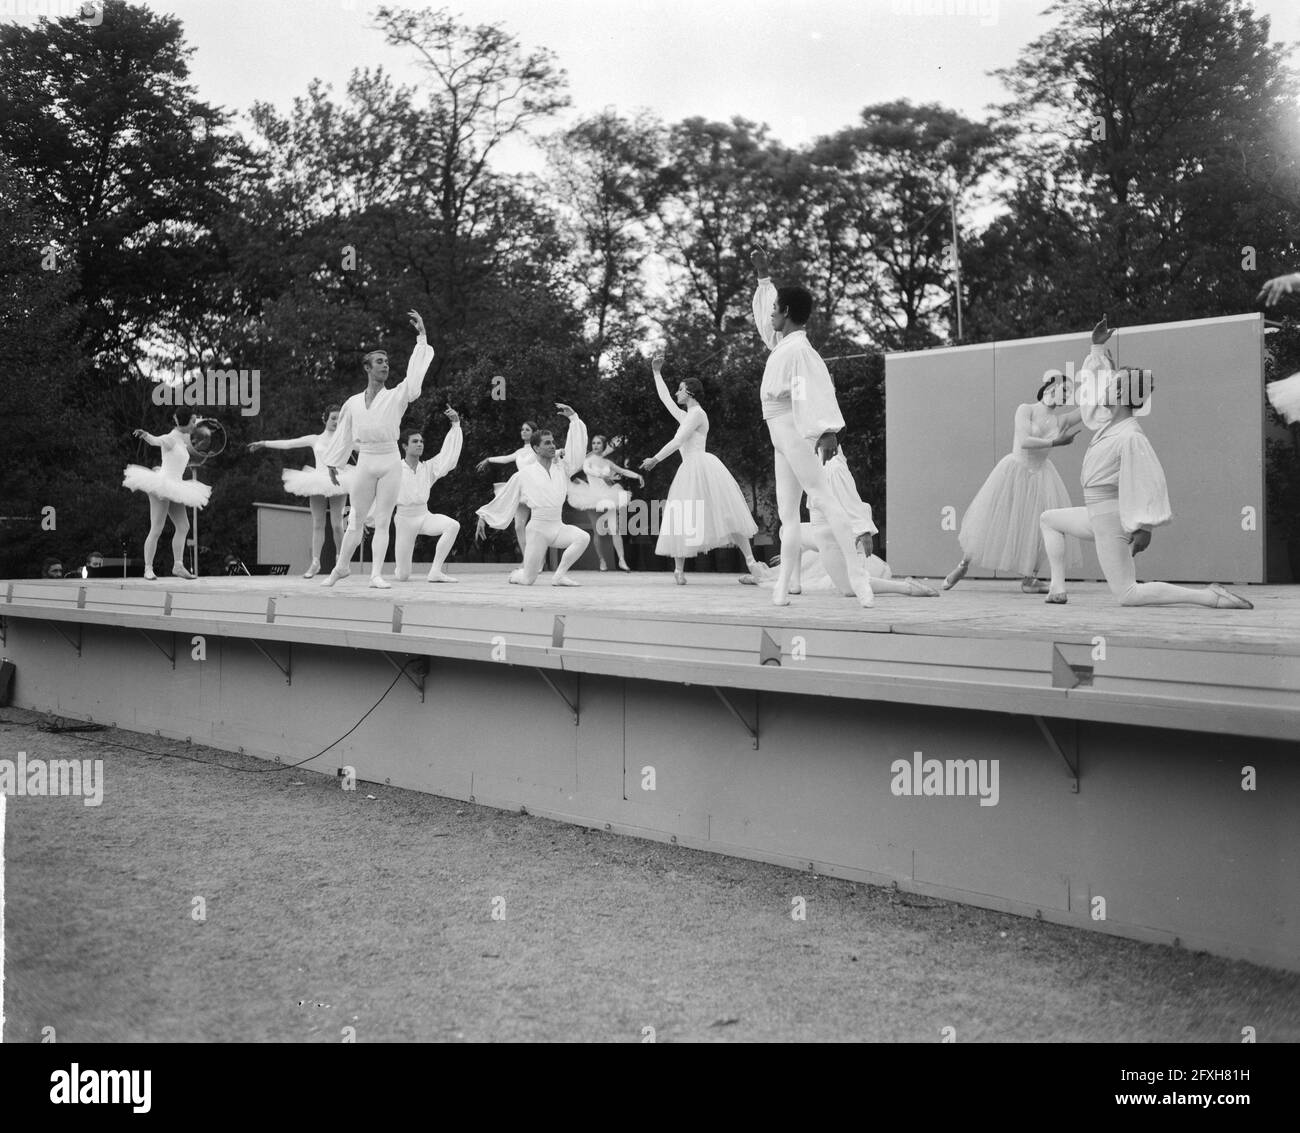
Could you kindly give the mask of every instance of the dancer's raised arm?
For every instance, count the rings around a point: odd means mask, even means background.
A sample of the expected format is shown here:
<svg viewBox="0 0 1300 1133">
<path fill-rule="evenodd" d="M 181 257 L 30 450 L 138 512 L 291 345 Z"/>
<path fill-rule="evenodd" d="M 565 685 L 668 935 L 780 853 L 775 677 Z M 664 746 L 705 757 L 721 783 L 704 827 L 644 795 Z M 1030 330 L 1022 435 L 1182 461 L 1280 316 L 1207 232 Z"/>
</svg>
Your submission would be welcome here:
<svg viewBox="0 0 1300 1133">
<path fill-rule="evenodd" d="M 774 349 L 782 337 L 771 324 L 772 309 L 777 296 L 777 290 L 770 277 L 770 267 L 766 252 L 761 249 L 755 249 L 751 254 L 751 260 L 759 277 L 752 303 L 752 310 L 756 328 L 769 350 Z"/>
<path fill-rule="evenodd" d="M 448 405 L 444 412 L 451 424 L 439 453 L 422 464 L 430 467 L 432 483 L 445 476 L 455 468 L 461 454 L 463 443 L 463 434 L 458 413 Z"/>
<path fill-rule="evenodd" d="M 682 422 L 674 436 L 658 453 L 642 462 L 641 468 L 645 471 L 650 471 L 672 453 L 680 450 L 685 441 L 697 430 L 705 414 L 701 407 L 696 406 L 683 414 Z"/>
<path fill-rule="evenodd" d="M 686 411 L 676 404 L 667 387 L 662 375 L 662 366 L 665 358 L 662 353 L 657 352 L 652 358 L 651 362 L 653 375 L 656 391 L 661 402 L 668 411 L 680 423 L 686 419 Z"/>
<path fill-rule="evenodd" d="M 250 451 L 256 451 L 261 449 L 288 450 L 299 448 L 312 448 L 318 438 L 317 433 L 290 440 L 263 440 L 251 442 L 247 446 Z"/>
<path fill-rule="evenodd" d="M 156 436 L 142 428 L 134 429 L 132 435 L 136 438 L 146 441 L 148 444 L 161 448 L 166 447 L 164 444 L 165 437 Z"/>
<path fill-rule="evenodd" d="M 569 427 L 565 442 L 563 461 L 566 474 L 570 478 L 582 470 L 588 447 L 588 432 L 586 426 L 571 407 L 563 403 L 556 403 L 556 408 L 569 419 Z"/>
<path fill-rule="evenodd" d="M 435 356 L 434 348 L 428 343 L 425 326 L 422 318 L 416 311 L 412 310 L 407 313 L 417 333 L 417 341 L 409 361 L 406 376 L 401 387 L 408 405 L 420 397 L 422 390 L 422 384 L 428 369 Z"/>
</svg>

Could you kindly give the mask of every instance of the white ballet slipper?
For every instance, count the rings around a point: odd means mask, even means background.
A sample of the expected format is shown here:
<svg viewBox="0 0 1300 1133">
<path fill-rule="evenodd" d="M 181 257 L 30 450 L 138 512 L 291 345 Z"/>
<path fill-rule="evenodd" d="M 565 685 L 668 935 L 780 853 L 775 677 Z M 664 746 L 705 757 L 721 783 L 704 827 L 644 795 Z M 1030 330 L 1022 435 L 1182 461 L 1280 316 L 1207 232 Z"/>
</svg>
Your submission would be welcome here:
<svg viewBox="0 0 1300 1133">
<path fill-rule="evenodd" d="M 343 568 L 335 567 L 330 573 L 328 577 L 319 584 L 324 588 L 329 588 L 334 586 L 337 582 L 350 577 L 350 570 L 345 567 Z"/>
<path fill-rule="evenodd" d="M 380 575 L 372 575 L 368 584 L 370 588 L 381 589 L 392 589 L 391 584 Z"/>
<path fill-rule="evenodd" d="M 303 577 L 307 579 L 313 578 L 320 571 L 321 567 L 320 563 L 318 559 L 313 559 L 308 569 L 304 574 Z"/>
<path fill-rule="evenodd" d="M 426 577 L 426 581 L 430 583 L 458 583 L 459 579 L 440 571 L 431 570 Z"/>
<path fill-rule="evenodd" d="M 173 576 L 186 580 L 193 580 L 197 577 L 190 572 L 183 565 L 175 564 L 172 569 Z"/>
</svg>

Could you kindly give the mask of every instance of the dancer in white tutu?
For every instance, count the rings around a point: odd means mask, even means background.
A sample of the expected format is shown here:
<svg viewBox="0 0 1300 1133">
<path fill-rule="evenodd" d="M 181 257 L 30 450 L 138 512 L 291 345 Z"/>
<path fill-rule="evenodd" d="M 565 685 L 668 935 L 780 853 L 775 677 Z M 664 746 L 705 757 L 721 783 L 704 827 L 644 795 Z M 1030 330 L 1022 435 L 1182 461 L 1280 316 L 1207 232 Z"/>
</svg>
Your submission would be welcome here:
<svg viewBox="0 0 1300 1133">
<path fill-rule="evenodd" d="M 451 424 L 439 454 L 427 460 L 420 460 L 425 447 L 421 430 L 409 430 L 401 443 L 403 455 L 402 478 L 396 511 L 395 576 L 400 582 L 409 579 L 416 540 L 419 535 L 438 536 L 433 565 L 425 579 L 431 583 L 456 583 L 457 579 L 445 573 L 444 565 L 460 529 L 459 523 L 447 515 L 429 512 L 428 503 L 433 484 L 456 468 L 461 452 L 463 436 L 457 412 L 449 406 L 444 412 Z"/>
<path fill-rule="evenodd" d="M 180 410 L 173 416 L 175 427 L 167 433 L 157 437 L 143 429 L 134 429 L 134 436 L 161 450 L 161 467 L 153 469 L 133 464 L 124 468 L 123 487 L 147 494 L 150 504 L 150 528 L 144 544 L 145 579 L 155 580 L 154 561 L 159 539 L 169 518 L 173 525 L 173 575 L 187 580 L 195 577 L 184 565 L 184 546 L 190 528 L 187 507 L 203 508 L 210 498 L 211 487 L 192 480 L 184 480 L 184 474 L 192 457 L 202 461 L 211 438 L 205 427 L 191 410 Z"/>
<path fill-rule="evenodd" d="M 693 556 L 721 546 L 734 545 L 741 549 L 748 569 L 755 578 L 763 577 L 765 569 L 754 557 L 750 541 L 758 530 L 739 487 L 720 459 L 705 450 L 710 421 L 700 402 L 704 390 L 698 379 L 688 378 L 679 383 L 675 403 L 662 376 L 663 355 L 656 354 L 652 360 L 653 379 L 659 399 L 680 424 L 675 436 L 658 453 L 642 462 L 641 470 L 649 472 L 673 452 L 680 450 L 682 462 L 670 485 L 662 512 L 656 554 L 674 559 L 674 577 L 677 585 L 685 585 L 684 561 L 687 556 Z"/>
<path fill-rule="evenodd" d="M 322 585 L 329 587 L 350 574 L 350 561 L 363 537 L 362 522 L 374 504 L 375 530 L 370 586 L 384 590 L 392 587 L 381 575 L 389 543 L 389 531 L 401 481 L 401 457 L 397 443 L 402 417 L 408 405 L 420 397 L 424 377 L 434 357 L 434 349 L 428 344 L 423 320 L 417 312 L 409 311 L 410 320 L 417 333 L 417 343 L 411 355 L 405 380 L 397 388 L 385 388 L 389 370 L 386 351 L 370 351 L 363 360 L 368 382 L 366 390 L 351 397 L 344 404 L 335 433 L 318 458 L 329 469 L 332 482 L 339 483 L 338 469 L 345 465 L 354 449 L 358 451 L 358 462 L 351 475 L 350 514 L 336 565 Z"/>
<path fill-rule="evenodd" d="M 965 513 L 958 538 L 964 557 L 943 582 L 943 589 L 953 588 L 966 574 L 972 562 L 984 569 L 1020 575 L 1022 592 L 1046 594 L 1048 587 L 1036 577 L 1045 555 L 1038 519 L 1044 511 L 1072 506 L 1067 487 L 1048 457 L 1053 447 L 1071 444 L 1081 427 L 1079 410 L 1072 407 L 1073 383 L 1056 373 L 1042 382 L 1034 402 L 1018 405 L 1015 416 L 1013 451 L 997 464 Z M 1066 566 L 1077 567 L 1083 563 L 1077 543 L 1071 539 L 1066 546 Z M 1104 342 L 1114 331 L 1102 330 L 1104 320 L 1094 332 L 1094 342 Z"/>
<path fill-rule="evenodd" d="M 1267 384 L 1266 393 L 1273 408 L 1289 423 L 1300 421 L 1300 372 L 1283 379 Z M 1257 301 L 1262 301 L 1269 306 L 1275 305 L 1283 296 L 1300 290 L 1300 273 L 1287 274 L 1268 280 L 1257 297 Z"/>
<path fill-rule="evenodd" d="M 1134 558 L 1150 544 L 1152 528 L 1171 522 L 1172 515 L 1163 468 L 1136 418 L 1151 413 L 1153 382 L 1151 372 L 1132 368 L 1117 370 L 1094 330 L 1092 348 L 1080 371 L 1076 396 L 1084 426 L 1094 433 L 1082 466 L 1081 478 L 1086 506 L 1046 511 L 1039 520 L 1051 568 L 1050 605 L 1067 602 L 1064 578 L 1066 537 L 1071 536 L 1095 543 L 1097 557 L 1113 595 L 1125 606 L 1196 604 L 1213 608 L 1252 609 L 1252 603 L 1217 584 L 1199 590 L 1161 582 L 1137 583 Z"/>
<path fill-rule="evenodd" d="M 522 443 L 521 447 L 512 453 L 484 458 L 476 466 L 476 471 L 482 473 L 491 465 L 504 465 L 513 463 L 517 471 L 537 462 L 535 451 L 531 444 L 531 438 L 537 427 L 534 422 L 526 421 L 521 426 L 520 436 Z M 515 518 L 514 527 L 521 557 L 524 553 L 526 541 L 526 527 L 530 517 L 529 509 L 521 504 Z M 494 483 L 494 493 L 499 495 L 508 479 Z"/>
<path fill-rule="evenodd" d="M 255 441 L 248 444 L 250 452 L 263 449 L 282 450 L 311 448 L 316 466 L 284 470 L 281 475 L 285 489 L 290 494 L 307 498 L 312 517 L 311 562 L 303 577 L 312 578 L 319 572 L 321 555 L 324 544 L 327 517 L 331 523 L 336 551 L 342 544 L 344 527 L 343 506 L 346 500 L 351 471 L 350 467 L 338 470 L 339 483 L 333 483 L 321 456 L 332 441 L 338 424 L 341 406 L 329 405 L 322 415 L 325 431 L 288 440 Z"/>
<path fill-rule="evenodd" d="M 630 501 L 630 492 L 614 483 L 620 478 L 633 479 L 644 486 L 644 478 L 634 471 L 618 466 L 607 458 L 617 448 L 617 444 L 606 445 L 605 436 L 597 435 L 592 437 L 589 450 L 584 459 L 582 470 L 587 482 L 571 481 L 568 497 L 571 507 L 591 513 L 593 537 L 600 571 L 608 570 L 600 540 L 600 535 L 609 535 L 615 550 L 619 570 L 629 573 L 631 568 L 627 565 L 619 520 L 620 514 Z"/>
</svg>

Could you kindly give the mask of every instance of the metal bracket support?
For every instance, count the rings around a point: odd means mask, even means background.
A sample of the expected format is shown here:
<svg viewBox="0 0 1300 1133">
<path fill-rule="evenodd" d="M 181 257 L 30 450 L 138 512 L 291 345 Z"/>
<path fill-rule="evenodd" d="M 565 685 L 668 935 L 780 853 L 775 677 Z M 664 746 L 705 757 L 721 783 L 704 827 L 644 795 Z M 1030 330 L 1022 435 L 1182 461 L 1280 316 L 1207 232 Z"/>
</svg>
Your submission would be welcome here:
<svg viewBox="0 0 1300 1133">
<path fill-rule="evenodd" d="M 58 622 L 51 622 L 51 624 L 56 630 L 75 650 L 78 657 L 82 655 L 83 633 L 83 627 L 81 623 L 77 623 L 77 632 L 75 641 L 66 633 Z"/>
<path fill-rule="evenodd" d="M 386 652 L 381 654 L 396 670 L 404 676 L 419 693 L 421 703 L 425 703 L 425 682 L 430 669 L 430 663 L 427 657 L 410 657 L 405 664 L 401 664 Z M 412 667 L 418 676 L 412 675 Z"/>
<path fill-rule="evenodd" d="M 148 641 L 156 647 L 171 663 L 172 670 L 176 668 L 176 645 L 174 632 L 169 635 L 171 646 L 170 652 L 163 647 L 148 631 L 138 627 L 138 632 Z"/>
<path fill-rule="evenodd" d="M 580 722 L 580 675 L 575 674 L 575 692 L 572 700 L 557 684 L 546 670 L 537 667 L 537 672 L 542 679 L 565 704 L 573 716 L 574 725 L 578 726 Z"/>
<path fill-rule="evenodd" d="M 1040 716 L 1032 716 L 1041 732 L 1050 750 L 1056 754 L 1066 765 L 1071 775 L 1071 793 L 1079 793 L 1078 722 L 1068 721 L 1070 736 L 1066 747 L 1073 753 L 1073 760 L 1058 742 L 1044 718 Z"/>
<path fill-rule="evenodd" d="M 253 638 L 249 638 L 250 643 L 285 676 L 287 685 L 292 683 L 292 645 L 288 645 L 288 653 L 286 664 L 282 665 L 279 661 L 264 649 L 260 642 Z"/>
<path fill-rule="evenodd" d="M 710 686 L 723 704 L 736 719 L 750 736 L 752 740 L 752 746 L 756 751 L 759 747 L 759 695 L 755 692 L 754 723 L 752 727 L 722 689 L 716 686 Z"/>
</svg>

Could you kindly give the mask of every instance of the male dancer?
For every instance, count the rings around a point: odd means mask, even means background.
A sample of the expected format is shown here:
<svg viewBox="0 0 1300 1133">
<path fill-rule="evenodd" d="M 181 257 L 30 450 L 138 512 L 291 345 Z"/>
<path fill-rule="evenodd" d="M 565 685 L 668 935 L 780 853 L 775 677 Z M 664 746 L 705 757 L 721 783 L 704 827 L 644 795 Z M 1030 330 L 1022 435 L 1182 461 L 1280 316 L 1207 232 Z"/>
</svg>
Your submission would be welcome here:
<svg viewBox="0 0 1300 1133">
<path fill-rule="evenodd" d="M 381 575 L 388 548 L 390 525 L 401 481 L 401 458 L 397 443 L 401 420 L 408 405 L 420 397 L 424 377 L 434 357 L 421 316 L 413 310 L 408 313 L 417 334 L 417 343 L 410 359 L 405 380 L 397 388 L 385 388 L 389 370 L 386 352 L 377 350 L 367 353 L 362 360 L 368 382 L 367 389 L 345 401 L 331 443 L 320 456 L 334 483 L 338 483 L 337 469 L 346 463 L 354 447 L 359 453 L 349 500 L 350 514 L 336 566 L 321 585 L 330 587 L 350 574 L 350 562 L 362 538 L 362 521 L 374 507 L 375 530 L 370 586 L 386 590 L 392 587 Z"/>
<path fill-rule="evenodd" d="M 427 507 L 432 485 L 455 468 L 461 452 L 463 436 L 457 412 L 448 405 L 445 413 L 451 423 L 440 452 L 428 460 L 420 461 L 424 448 L 423 435 L 418 431 L 409 431 L 402 446 L 404 457 L 396 509 L 395 576 L 400 582 L 409 578 L 416 539 L 419 535 L 438 536 L 433 565 L 427 576 L 429 583 L 454 583 L 459 580 L 444 573 L 443 567 L 460 529 L 460 524 L 449 516 L 431 513 Z"/>
<path fill-rule="evenodd" d="M 856 554 L 849 517 L 827 484 L 823 466 L 838 450 L 837 433 L 845 427 L 828 368 L 807 339 L 806 325 L 814 304 L 810 293 L 802 287 L 775 288 L 771 281 L 767 253 L 757 249 L 750 256 L 760 278 L 752 301 L 756 328 L 771 352 L 766 364 L 761 389 L 763 415 L 774 446 L 777 501 L 781 525 L 781 565 L 773 596 L 774 605 L 787 606 L 791 573 L 800 553 L 800 501 L 804 491 L 824 515 L 844 559 L 849 579 L 861 607 L 874 605 L 871 583 Z"/>
<path fill-rule="evenodd" d="M 563 457 L 557 457 L 553 434 L 546 430 L 533 431 L 529 441 L 538 461 L 518 470 L 496 498 L 478 510 L 477 540 L 483 537 L 485 523 L 503 531 L 513 523 L 520 502 L 531 508 L 531 517 L 527 525 L 523 566 L 510 574 L 509 583 L 532 586 L 538 577 L 547 549 L 552 546 L 565 550 L 551 583 L 556 586 L 579 586 L 567 574 L 589 544 L 590 536 L 579 527 L 562 523 L 562 510 L 567 497 L 570 478 L 582 468 L 588 445 L 587 427 L 568 404 L 557 403 L 556 408 L 570 420 Z"/>
</svg>

